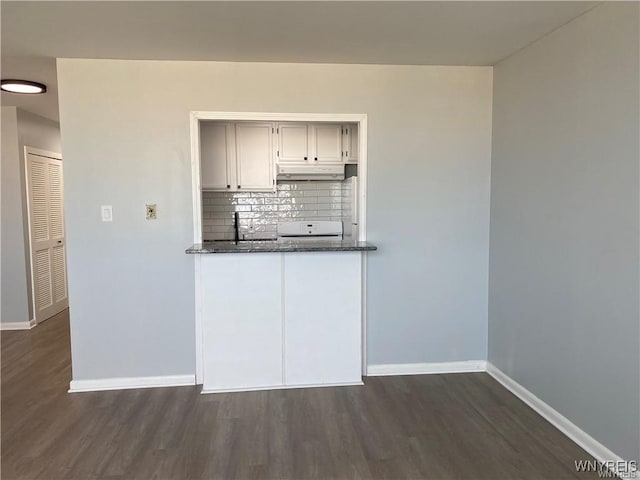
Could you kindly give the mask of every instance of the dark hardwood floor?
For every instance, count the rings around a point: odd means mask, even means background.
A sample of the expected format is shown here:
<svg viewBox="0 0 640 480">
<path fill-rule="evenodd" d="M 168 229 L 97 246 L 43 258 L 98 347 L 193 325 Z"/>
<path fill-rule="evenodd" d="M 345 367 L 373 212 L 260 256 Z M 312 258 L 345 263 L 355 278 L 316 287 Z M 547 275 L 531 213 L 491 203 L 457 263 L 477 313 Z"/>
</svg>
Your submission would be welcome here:
<svg viewBox="0 0 640 480">
<path fill-rule="evenodd" d="M 590 456 L 484 373 L 366 378 L 366 386 L 200 395 L 198 386 L 68 394 L 67 389 L 71 377 L 67 312 L 61 313 L 30 331 L 2 332 L 1 347 L 1 455 L 2 479 L 244 479 L 339 479 L 360 478 L 427 479 L 523 479 L 597 478 L 597 474 L 576 474 L 574 460 L 591 458 Z"/>
</svg>

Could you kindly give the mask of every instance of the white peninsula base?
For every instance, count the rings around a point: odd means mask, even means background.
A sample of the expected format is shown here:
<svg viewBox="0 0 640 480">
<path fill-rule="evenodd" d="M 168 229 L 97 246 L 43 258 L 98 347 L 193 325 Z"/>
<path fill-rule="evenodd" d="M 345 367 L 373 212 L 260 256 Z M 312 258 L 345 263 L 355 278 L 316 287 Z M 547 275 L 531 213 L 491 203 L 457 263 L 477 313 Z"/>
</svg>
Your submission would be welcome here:
<svg viewBox="0 0 640 480">
<path fill-rule="evenodd" d="M 364 251 L 339 252 L 254 253 L 207 255 L 200 255 L 200 283 L 203 373 L 203 393 L 362 384 L 362 264 Z"/>
</svg>

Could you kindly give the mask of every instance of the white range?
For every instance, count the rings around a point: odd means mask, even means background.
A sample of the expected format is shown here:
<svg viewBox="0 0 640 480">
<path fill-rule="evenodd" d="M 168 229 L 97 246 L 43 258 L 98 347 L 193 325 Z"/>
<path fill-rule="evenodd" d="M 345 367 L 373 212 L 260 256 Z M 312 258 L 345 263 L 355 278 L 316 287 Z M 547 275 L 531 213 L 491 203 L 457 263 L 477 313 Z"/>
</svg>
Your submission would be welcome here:
<svg viewBox="0 0 640 480">
<path fill-rule="evenodd" d="M 304 241 L 333 240 L 342 240 L 343 236 L 343 223 L 340 221 L 311 221 L 303 220 L 301 221 L 291 221 L 279 222 L 277 225 L 277 237 L 278 241 L 291 241 L 289 240 Z"/>
</svg>

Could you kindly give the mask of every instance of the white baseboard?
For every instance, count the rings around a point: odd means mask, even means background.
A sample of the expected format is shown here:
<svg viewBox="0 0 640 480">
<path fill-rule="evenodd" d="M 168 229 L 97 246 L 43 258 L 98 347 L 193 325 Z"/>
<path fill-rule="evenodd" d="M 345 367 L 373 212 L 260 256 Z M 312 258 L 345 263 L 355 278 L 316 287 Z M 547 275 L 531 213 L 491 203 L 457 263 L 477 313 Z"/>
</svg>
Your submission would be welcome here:
<svg viewBox="0 0 640 480">
<path fill-rule="evenodd" d="M 367 365 L 367 376 L 413 375 L 424 374 L 464 373 L 471 372 L 486 372 L 486 361 L 482 360 L 471 360 L 469 361 L 426 363 L 396 364 L 389 364 Z"/>
<path fill-rule="evenodd" d="M 336 383 L 324 384 L 316 384 L 294 385 L 281 385 L 258 387 L 231 388 L 229 389 L 203 389 L 200 394 L 228 393 L 272 390 L 318 388 L 331 387 L 354 386 L 361 386 L 365 383 L 361 381 L 357 381 L 355 382 Z"/>
<path fill-rule="evenodd" d="M 28 330 L 34 327 L 36 323 L 35 319 L 29 321 L 19 322 L 12 322 L 0 323 L 0 330 L 5 330 L 9 331 L 14 330 Z"/>
<path fill-rule="evenodd" d="M 86 380 L 72 380 L 70 383 L 69 393 L 100 391 L 111 390 L 134 389 L 160 387 L 170 387 L 195 385 L 195 375 L 190 374 L 186 375 L 157 376 L 143 377 L 133 377 L 109 378 Z"/>
<path fill-rule="evenodd" d="M 487 373 L 553 425 L 587 452 L 594 457 L 597 461 L 606 465 L 611 469 L 615 469 L 615 465 L 619 462 L 625 462 L 622 458 L 610 450 L 531 392 L 503 372 L 490 362 L 487 362 Z M 626 478 L 638 478 L 636 477 L 629 477 L 628 474 Z M 613 472 L 618 474 L 623 472 Z"/>
</svg>

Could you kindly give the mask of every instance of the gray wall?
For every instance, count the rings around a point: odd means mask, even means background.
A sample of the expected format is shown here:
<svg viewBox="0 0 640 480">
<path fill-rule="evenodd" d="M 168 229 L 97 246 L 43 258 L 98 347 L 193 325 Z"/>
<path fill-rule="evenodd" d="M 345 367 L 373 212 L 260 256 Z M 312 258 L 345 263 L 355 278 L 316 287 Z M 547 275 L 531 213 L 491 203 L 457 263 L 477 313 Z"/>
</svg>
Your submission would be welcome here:
<svg viewBox="0 0 640 480">
<path fill-rule="evenodd" d="M 190 110 L 234 111 L 367 113 L 369 117 L 369 164 L 368 235 L 381 249 L 370 256 L 368 275 L 368 346 L 369 364 L 486 359 L 487 334 L 488 240 L 492 68 L 488 67 L 439 67 L 131 61 L 64 59 L 58 61 L 61 120 L 65 161 L 68 261 L 74 379 L 194 373 L 194 290 L 193 259 L 183 253 L 192 240 L 192 213 L 189 120 Z M 158 221 L 145 222 L 145 202 L 158 204 Z M 114 223 L 100 223 L 101 204 L 113 205 Z"/>
<path fill-rule="evenodd" d="M 2 173 L 1 177 L 2 187 L 2 238 L 1 269 L 2 281 L 1 322 L 27 322 L 34 318 L 32 304 L 30 269 L 27 207 L 24 156 L 24 147 L 27 146 L 60 153 L 60 132 L 58 123 L 14 107 L 2 107 Z"/>
<path fill-rule="evenodd" d="M 1 142 L 2 147 L 1 170 L 1 210 L 0 214 L 1 226 L 1 300 L 0 321 L 5 323 L 14 322 L 28 322 L 31 318 L 29 311 L 29 303 L 27 293 L 27 278 L 24 259 L 24 246 L 23 223 L 21 204 L 21 173 L 18 134 L 17 111 L 16 107 L 2 107 Z"/>
<path fill-rule="evenodd" d="M 491 209 L 489 343 L 489 361 L 620 456 L 630 460 L 640 457 L 639 271 L 639 74 L 639 5 L 635 3 L 601 5 L 496 66 L 494 73 L 494 110 Z"/>
</svg>

